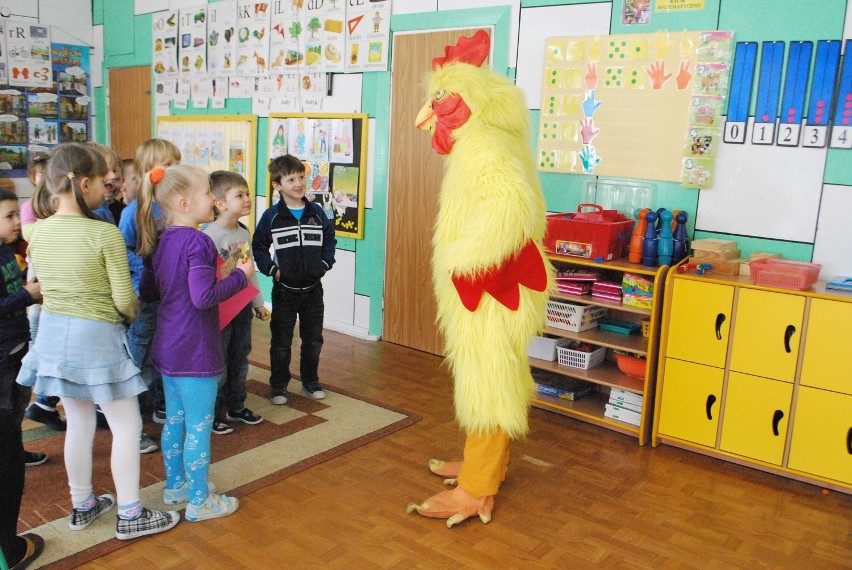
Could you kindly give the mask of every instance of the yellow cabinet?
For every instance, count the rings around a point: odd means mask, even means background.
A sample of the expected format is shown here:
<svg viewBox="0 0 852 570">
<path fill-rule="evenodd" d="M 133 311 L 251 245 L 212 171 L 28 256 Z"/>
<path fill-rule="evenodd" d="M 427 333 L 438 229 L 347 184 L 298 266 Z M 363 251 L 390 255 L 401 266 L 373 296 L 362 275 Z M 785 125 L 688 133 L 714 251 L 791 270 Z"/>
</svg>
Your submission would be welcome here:
<svg viewBox="0 0 852 570">
<path fill-rule="evenodd" d="M 849 346 L 852 341 L 852 303 L 833 301 L 822 299 L 813 299 L 809 309 L 808 332 L 805 343 L 801 381 L 802 385 L 825 389 L 852 395 L 852 351 Z"/>
<path fill-rule="evenodd" d="M 852 485 L 852 395 L 843 394 L 802 386 L 798 393 L 788 464 L 790 468 Z M 848 378 L 848 372 L 843 376 Z"/>
<path fill-rule="evenodd" d="M 675 359 L 666 358 L 665 372 L 658 431 L 663 434 L 711 447 L 715 446 L 719 418 L 724 370 Z"/>
<path fill-rule="evenodd" d="M 738 295 L 731 358 L 730 369 L 749 374 L 790 382 L 794 380 L 797 366 L 805 302 L 805 298 L 801 296 L 744 288 L 740 288 Z"/>
<path fill-rule="evenodd" d="M 733 287 L 690 280 L 675 279 L 672 294 L 666 355 L 670 357 L 723 368 L 726 360 L 731 311 L 734 291 Z"/>
<path fill-rule="evenodd" d="M 724 451 L 778 465 L 782 464 L 791 405 L 793 385 L 789 383 L 733 372 L 729 373 L 725 402 L 720 448 Z"/>
</svg>

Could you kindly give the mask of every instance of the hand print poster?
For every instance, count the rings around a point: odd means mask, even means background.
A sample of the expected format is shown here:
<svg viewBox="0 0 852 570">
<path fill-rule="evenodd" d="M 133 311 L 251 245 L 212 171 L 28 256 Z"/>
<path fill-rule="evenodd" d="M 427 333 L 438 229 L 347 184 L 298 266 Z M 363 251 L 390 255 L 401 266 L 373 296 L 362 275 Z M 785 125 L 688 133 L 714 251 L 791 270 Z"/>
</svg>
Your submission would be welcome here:
<svg viewBox="0 0 852 570">
<path fill-rule="evenodd" d="M 268 147 L 270 159 L 288 153 L 302 160 L 307 168 L 305 173 L 308 198 L 321 204 L 328 218 L 333 221 L 337 236 L 363 239 L 366 188 L 367 114 L 305 113 L 281 114 L 271 113 L 269 119 L 270 124 Z M 270 187 L 267 192 L 270 207 L 276 194 Z"/>
<path fill-rule="evenodd" d="M 727 90 L 732 38 L 730 32 L 683 31 L 604 36 L 552 37 L 546 40 L 544 73 L 537 156 L 539 169 L 543 171 L 674 181 L 686 187 L 710 187 L 721 128 L 721 111 Z"/>
</svg>

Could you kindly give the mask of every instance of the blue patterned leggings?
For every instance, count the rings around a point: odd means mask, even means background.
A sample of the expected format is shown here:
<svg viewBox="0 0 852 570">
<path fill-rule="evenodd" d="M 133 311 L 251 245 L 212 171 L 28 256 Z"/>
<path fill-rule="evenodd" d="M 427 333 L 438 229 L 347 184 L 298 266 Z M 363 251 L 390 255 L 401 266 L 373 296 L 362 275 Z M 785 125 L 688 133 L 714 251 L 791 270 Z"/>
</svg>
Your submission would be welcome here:
<svg viewBox="0 0 852 570">
<path fill-rule="evenodd" d="M 208 496 L 207 480 L 210 462 L 210 440 L 212 424 L 214 419 L 214 405 L 217 393 L 218 377 L 174 377 L 163 375 L 167 417 L 161 437 L 161 444 L 165 467 L 167 488 L 176 489 L 188 484 L 188 504 L 202 505 Z"/>
</svg>

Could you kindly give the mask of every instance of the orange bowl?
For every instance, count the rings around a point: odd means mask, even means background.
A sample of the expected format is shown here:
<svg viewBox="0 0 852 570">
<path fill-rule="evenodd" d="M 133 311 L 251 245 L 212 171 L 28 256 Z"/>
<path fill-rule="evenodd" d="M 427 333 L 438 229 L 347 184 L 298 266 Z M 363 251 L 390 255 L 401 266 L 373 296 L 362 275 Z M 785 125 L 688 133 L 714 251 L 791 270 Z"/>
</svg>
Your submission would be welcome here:
<svg viewBox="0 0 852 570">
<path fill-rule="evenodd" d="M 641 378 L 645 378 L 646 360 L 636 357 L 624 354 L 615 353 L 618 368 L 625 374 L 635 377 Z"/>
</svg>

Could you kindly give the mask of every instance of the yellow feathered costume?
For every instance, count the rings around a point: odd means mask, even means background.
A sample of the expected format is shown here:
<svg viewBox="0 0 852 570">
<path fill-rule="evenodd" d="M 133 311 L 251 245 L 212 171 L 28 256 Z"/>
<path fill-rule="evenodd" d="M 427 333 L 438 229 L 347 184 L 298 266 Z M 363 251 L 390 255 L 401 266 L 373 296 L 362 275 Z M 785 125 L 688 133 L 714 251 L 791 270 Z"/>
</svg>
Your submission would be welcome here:
<svg viewBox="0 0 852 570">
<path fill-rule="evenodd" d="M 484 523 L 490 520 L 494 499 L 508 465 L 508 442 L 528 432 L 528 407 L 534 387 L 526 352 L 531 337 L 544 326 L 546 302 L 553 283 L 553 269 L 543 256 L 541 243 L 545 230 L 545 206 L 533 160 L 528 114 L 522 92 L 508 79 L 478 65 L 486 59 L 491 40 L 483 30 L 469 38 L 461 38 L 456 46 L 447 47 L 445 57 L 433 59 L 433 71 L 429 79 L 429 100 L 418 115 L 416 126 L 433 132 L 432 146 L 437 152 L 448 155 L 433 240 L 433 283 L 438 305 L 438 323 L 445 340 L 446 355 L 454 377 L 454 399 L 457 419 L 467 435 L 463 462 L 429 461 L 432 472 L 457 479 L 458 486 L 408 508 L 430 517 L 447 518 L 448 527 L 476 513 Z"/>
</svg>

